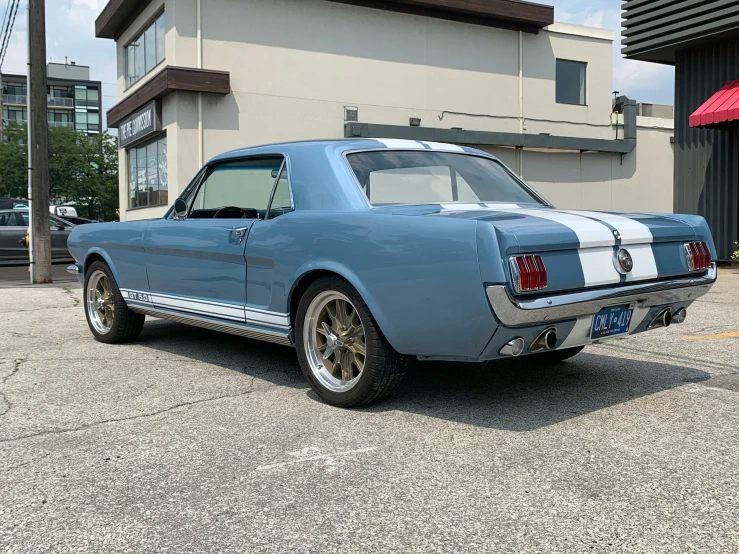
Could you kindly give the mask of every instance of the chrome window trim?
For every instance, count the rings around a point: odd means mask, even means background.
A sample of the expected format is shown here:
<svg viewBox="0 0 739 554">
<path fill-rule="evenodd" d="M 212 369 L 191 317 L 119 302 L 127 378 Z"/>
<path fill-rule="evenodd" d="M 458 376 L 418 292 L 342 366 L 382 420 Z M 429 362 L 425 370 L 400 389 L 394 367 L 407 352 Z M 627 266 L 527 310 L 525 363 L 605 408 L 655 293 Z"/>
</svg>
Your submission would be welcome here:
<svg viewBox="0 0 739 554">
<path fill-rule="evenodd" d="M 639 283 L 624 286 L 593 290 L 588 290 L 528 300 L 513 299 L 505 285 L 491 285 L 486 287 L 486 292 L 496 318 L 506 327 L 516 327 L 543 324 L 593 315 L 605 307 L 622 304 L 634 303 L 641 308 L 694 300 L 706 294 L 717 280 L 717 270 L 715 261 L 705 275 L 657 282 Z"/>
<path fill-rule="evenodd" d="M 278 185 L 283 171 L 287 171 L 287 179 L 291 210 L 291 211 L 295 211 L 295 206 L 291 181 L 290 161 L 288 155 L 283 155 L 283 162 L 273 185 L 273 189 L 270 196 L 264 220 L 275 219 L 269 217 L 269 216 L 276 191 Z"/>
<path fill-rule="evenodd" d="M 424 151 L 433 152 L 439 152 L 477 157 L 492 161 L 496 163 L 525 190 L 546 207 L 555 207 L 539 193 L 514 173 L 501 161 L 496 157 L 492 155 L 484 153 L 462 152 L 455 150 L 438 148 L 430 149 L 419 149 L 376 147 L 371 148 L 366 148 L 346 150 L 341 153 L 348 170 L 363 196 L 369 208 L 382 207 L 387 205 L 378 206 L 374 206 L 367 196 L 349 162 L 347 157 L 352 154 L 372 152 L 385 152 L 389 151 L 402 152 L 420 152 Z M 391 204 L 394 205 L 415 205 L 430 204 L 426 203 L 406 204 Z M 452 204 L 455 202 L 443 202 L 446 204 Z M 458 202 L 462 204 L 469 204 L 469 202 Z M 517 202 L 507 202 L 513 204 Z"/>
</svg>

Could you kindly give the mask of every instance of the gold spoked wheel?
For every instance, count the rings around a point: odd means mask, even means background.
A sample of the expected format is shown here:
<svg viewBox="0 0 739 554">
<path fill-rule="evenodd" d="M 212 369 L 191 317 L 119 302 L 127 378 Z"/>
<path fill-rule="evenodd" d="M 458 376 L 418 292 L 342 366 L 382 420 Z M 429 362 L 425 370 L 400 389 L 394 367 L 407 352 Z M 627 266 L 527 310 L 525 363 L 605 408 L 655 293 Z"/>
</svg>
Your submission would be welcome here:
<svg viewBox="0 0 739 554">
<path fill-rule="evenodd" d="M 111 282 L 107 275 L 101 270 L 96 270 L 90 277 L 88 281 L 88 287 L 86 293 L 86 298 L 87 310 L 90 322 L 96 331 L 101 334 L 107 334 L 111 330 L 115 313 L 115 306 Z"/>
<path fill-rule="evenodd" d="M 312 373 L 324 387 L 335 392 L 346 392 L 356 385 L 365 366 L 366 346 L 364 326 L 360 316 L 353 304 L 344 294 L 336 291 L 326 291 L 316 296 L 308 307 L 305 318 L 304 347 Z"/>
</svg>

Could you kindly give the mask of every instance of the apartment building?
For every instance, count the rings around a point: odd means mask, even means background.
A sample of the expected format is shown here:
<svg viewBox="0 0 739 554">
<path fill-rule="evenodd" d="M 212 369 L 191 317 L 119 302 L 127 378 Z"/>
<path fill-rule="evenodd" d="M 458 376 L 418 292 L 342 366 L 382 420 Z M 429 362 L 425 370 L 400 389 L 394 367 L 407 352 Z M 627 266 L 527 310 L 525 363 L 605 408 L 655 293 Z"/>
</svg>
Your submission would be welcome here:
<svg viewBox="0 0 739 554">
<path fill-rule="evenodd" d="M 119 129 L 121 219 L 160 217 L 207 160 L 220 152 L 251 145 L 310 138 L 377 137 L 441 141 L 472 145 L 497 155 L 557 206 L 565 208 L 669 211 L 673 209 L 671 119 L 639 116 L 635 100 L 612 95 L 613 31 L 555 23 L 553 7 L 523 1 L 431 0 L 141 0 L 110 0 L 96 21 L 96 36 L 117 42 L 118 102 L 107 113 L 108 125 Z"/>
<path fill-rule="evenodd" d="M 50 126 L 65 127 L 88 134 L 99 134 L 102 129 L 101 115 L 102 111 L 101 86 L 100 81 L 91 81 L 89 67 L 78 65 L 73 62 L 67 64 L 47 63 L 47 98 L 48 120 Z M 2 74 L 2 115 L 4 125 L 11 122 L 24 123 L 28 121 L 27 98 L 27 82 L 26 75 Z"/>
</svg>

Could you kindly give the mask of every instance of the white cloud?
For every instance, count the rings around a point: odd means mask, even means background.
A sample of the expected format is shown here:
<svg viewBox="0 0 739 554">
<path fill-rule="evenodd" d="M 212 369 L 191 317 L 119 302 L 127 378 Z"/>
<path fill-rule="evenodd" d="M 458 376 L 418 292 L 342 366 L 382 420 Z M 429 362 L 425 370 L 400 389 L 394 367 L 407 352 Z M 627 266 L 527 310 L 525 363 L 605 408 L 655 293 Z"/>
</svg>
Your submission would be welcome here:
<svg viewBox="0 0 739 554">
<path fill-rule="evenodd" d="M 603 27 L 603 23 L 605 15 L 604 11 L 600 10 L 592 13 L 588 13 L 582 25 L 594 27 Z"/>
</svg>

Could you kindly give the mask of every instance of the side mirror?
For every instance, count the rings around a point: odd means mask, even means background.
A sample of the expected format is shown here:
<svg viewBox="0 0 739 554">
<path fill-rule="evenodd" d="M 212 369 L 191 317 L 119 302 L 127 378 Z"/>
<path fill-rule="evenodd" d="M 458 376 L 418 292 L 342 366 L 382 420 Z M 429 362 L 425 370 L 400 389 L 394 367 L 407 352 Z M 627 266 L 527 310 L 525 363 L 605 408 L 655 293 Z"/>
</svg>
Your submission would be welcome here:
<svg viewBox="0 0 739 554">
<path fill-rule="evenodd" d="M 182 220 L 186 218 L 188 209 L 186 202 L 182 198 L 177 198 L 174 203 L 174 212 L 173 214 L 175 219 Z"/>
</svg>

